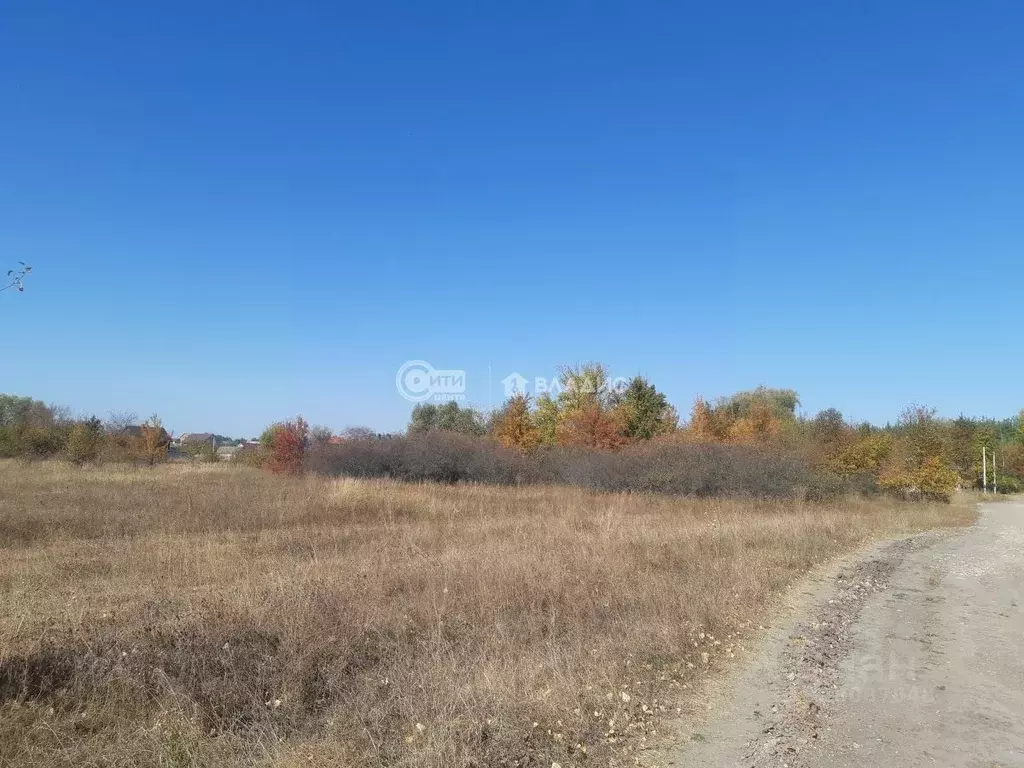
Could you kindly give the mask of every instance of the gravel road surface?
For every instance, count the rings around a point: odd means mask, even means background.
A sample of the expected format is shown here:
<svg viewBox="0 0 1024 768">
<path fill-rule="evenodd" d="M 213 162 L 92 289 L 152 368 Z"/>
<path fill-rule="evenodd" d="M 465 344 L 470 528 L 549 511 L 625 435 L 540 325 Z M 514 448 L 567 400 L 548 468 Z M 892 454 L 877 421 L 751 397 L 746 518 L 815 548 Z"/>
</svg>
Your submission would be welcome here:
<svg viewBox="0 0 1024 768">
<path fill-rule="evenodd" d="M 1024 503 L 984 504 L 978 524 L 965 530 L 932 533 L 879 544 L 839 562 L 792 597 L 786 615 L 764 637 L 746 665 L 728 681 L 712 704 L 707 720 L 686 726 L 682 744 L 649 760 L 652 765 L 693 766 L 750 766 L 756 768 L 915 766 L 1024 766 Z"/>
</svg>

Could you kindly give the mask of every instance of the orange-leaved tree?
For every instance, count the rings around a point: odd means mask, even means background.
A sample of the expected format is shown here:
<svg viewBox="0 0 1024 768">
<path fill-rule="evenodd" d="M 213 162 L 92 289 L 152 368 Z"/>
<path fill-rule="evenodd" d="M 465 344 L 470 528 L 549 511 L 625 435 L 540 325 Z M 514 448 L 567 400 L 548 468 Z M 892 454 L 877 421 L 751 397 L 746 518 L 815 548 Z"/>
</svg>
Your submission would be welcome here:
<svg viewBox="0 0 1024 768">
<path fill-rule="evenodd" d="M 764 442 L 774 439 L 779 435 L 782 425 L 781 421 L 773 412 L 767 403 L 759 401 L 753 401 L 745 414 L 737 418 L 729 427 L 729 437 L 731 441 L 742 444 Z"/>
<path fill-rule="evenodd" d="M 595 403 L 571 410 L 563 414 L 558 424 L 557 432 L 559 444 L 605 450 L 613 450 L 625 446 L 630 440 L 623 434 L 621 420 L 617 412 L 603 409 Z"/>
<path fill-rule="evenodd" d="M 691 437 L 698 442 L 712 442 L 720 440 L 722 436 L 711 408 L 703 398 L 698 395 L 691 410 L 688 428 Z"/>
<path fill-rule="evenodd" d="M 168 453 L 168 447 L 171 441 L 171 436 L 164 428 L 158 415 L 154 414 L 141 425 L 141 451 L 142 457 L 148 465 L 152 466 L 156 463 L 166 460 Z"/>
<path fill-rule="evenodd" d="M 279 473 L 297 474 L 301 472 L 309 436 L 309 427 L 307 422 L 299 415 L 293 420 L 283 422 L 276 424 L 264 433 L 269 444 L 270 456 L 265 466 L 272 472 Z"/>
<path fill-rule="evenodd" d="M 541 444 L 541 431 L 534 422 L 530 408 L 529 395 L 522 393 L 511 396 L 497 416 L 494 430 L 494 434 L 503 446 L 515 449 L 523 453 L 530 453 Z"/>
</svg>

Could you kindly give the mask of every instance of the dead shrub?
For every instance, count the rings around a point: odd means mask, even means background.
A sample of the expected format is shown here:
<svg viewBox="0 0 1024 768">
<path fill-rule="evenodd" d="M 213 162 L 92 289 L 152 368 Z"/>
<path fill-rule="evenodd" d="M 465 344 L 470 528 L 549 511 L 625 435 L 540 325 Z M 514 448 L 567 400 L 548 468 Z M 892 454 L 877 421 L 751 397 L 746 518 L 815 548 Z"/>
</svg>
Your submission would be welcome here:
<svg viewBox="0 0 1024 768">
<path fill-rule="evenodd" d="M 549 447 L 526 455 L 483 438 L 441 431 L 431 431 L 402 438 L 350 440 L 338 445 L 319 445 L 307 459 L 306 467 L 319 474 L 363 478 L 377 477 L 446 483 L 474 482 L 504 485 L 517 484 L 565 484 L 593 490 L 615 492 L 651 492 L 693 496 L 725 495 L 770 498 L 788 497 L 809 480 L 809 470 L 799 459 L 746 446 L 652 441 L 614 452 L 576 447 Z"/>
</svg>

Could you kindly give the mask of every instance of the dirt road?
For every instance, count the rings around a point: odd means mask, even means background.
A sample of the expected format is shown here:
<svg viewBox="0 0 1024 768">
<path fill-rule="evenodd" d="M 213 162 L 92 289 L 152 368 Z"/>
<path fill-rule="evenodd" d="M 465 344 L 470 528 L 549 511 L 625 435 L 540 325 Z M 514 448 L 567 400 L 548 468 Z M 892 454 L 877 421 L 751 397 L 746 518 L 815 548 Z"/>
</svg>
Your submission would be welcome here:
<svg viewBox="0 0 1024 768">
<path fill-rule="evenodd" d="M 656 765 L 691 766 L 817 767 L 876 766 L 1024 766 L 1024 503 L 984 504 L 978 524 L 963 531 L 934 533 L 878 545 L 838 564 L 792 598 L 787 617 L 770 630 L 742 671 L 729 680 L 706 721 L 687 724 L 683 744 L 649 762 Z"/>
</svg>

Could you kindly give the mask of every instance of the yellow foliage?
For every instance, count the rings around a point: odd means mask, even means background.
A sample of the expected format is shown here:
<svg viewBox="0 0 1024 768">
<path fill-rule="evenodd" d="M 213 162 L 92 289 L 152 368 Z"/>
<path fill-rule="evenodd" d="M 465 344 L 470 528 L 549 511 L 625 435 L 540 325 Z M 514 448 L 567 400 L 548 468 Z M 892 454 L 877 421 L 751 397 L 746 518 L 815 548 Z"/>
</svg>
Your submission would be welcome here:
<svg viewBox="0 0 1024 768">
<path fill-rule="evenodd" d="M 167 449 L 171 438 L 163 427 L 159 417 L 154 414 L 151 418 L 146 421 L 141 427 L 142 437 L 140 448 L 144 459 L 148 464 L 152 465 L 167 458 Z"/>
<path fill-rule="evenodd" d="M 527 454 L 540 446 L 542 435 L 532 418 L 529 406 L 529 396 L 522 394 L 511 397 L 507 404 L 503 414 L 495 429 L 495 433 L 500 443 L 506 447 L 513 448 Z"/>
<path fill-rule="evenodd" d="M 557 427 L 560 416 L 559 406 L 553 397 L 546 392 L 538 397 L 532 419 L 538 430 L 541 445 L 555 445 L 557 441 Z"/>
<path fill-rule="evenodd" d="M 892 450 L 892 438 L 887 434 L 878 434 L 862 437 L 841 451 L 829 461 L 829 470 L 844 477 L 862 472 L 877 472 Z"/>
<path fill-rule="evenodd" d="M 692 408 L 689 426 L 689 431 L 694 440 L 701 442 L 710 442 L 720 439 L 713 413 L 708 405 L 701 397 L 697 397 Z"/>
<path fill-rule="evenodd" d="M 772 412 L 766 403 L 754 402 L 751 406 L 748 414 L 737 419 L 728 427 L 728 434 L 730 441 L 740 443 L 749 443 L 763 441 L 777 436 L 781 430 L 781 422 Z"/>
<path fill-rule="evenodd" d="M 766 441 L 778 437 L 782 431 L 783 421 L 768 401 L 760 399 L 751 399 L 742 410 L 724 406 L 712 407 L 699 396 L 693 405 L 688 429 L 691 437 L 697 442 L 726 442 L 746 444 Z"/>
<path fill-rule="evenodd" d="M 885 471 L 879 479 L 879 485 L 884 489 L 906 495 L 918 495 L 930 499 L 949 501 L 958 484 L 958 474 L 938 457 L 928 457 L 916 468 L 899 468 Z"/>
</svg>

